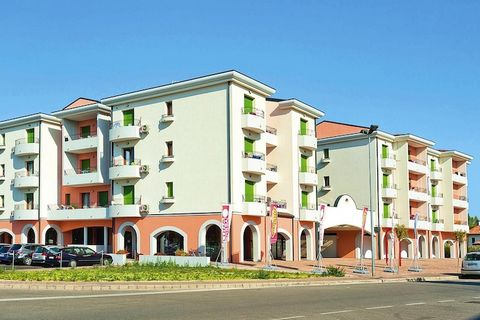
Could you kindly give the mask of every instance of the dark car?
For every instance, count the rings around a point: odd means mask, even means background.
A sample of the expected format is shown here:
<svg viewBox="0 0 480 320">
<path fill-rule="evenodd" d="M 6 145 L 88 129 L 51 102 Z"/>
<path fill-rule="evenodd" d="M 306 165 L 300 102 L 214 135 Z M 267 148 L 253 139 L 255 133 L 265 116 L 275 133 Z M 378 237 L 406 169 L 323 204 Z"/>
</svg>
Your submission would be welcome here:
<svg viewBox="0 0 480 320">
<path fill-rule="evenodd" d="M 95 251 L 87 247 L 77 247 L 73 246 L 71 247 L 59 248 L 58 252 L 55 253 L 50 251 L 51 252 L 46 253 L 45 266 L 68 266 L 72 267 L 81 266 L 87 266 L 96 265 L 100 264 L 107 265 L 111 264 L 113 259 L 110 255 L 95 252 Z"/>
<path fill-rule="evenodd" d="M 49 253 L 54 255 L 59 253 L 59 250 L 62 248 L 58 246 L 38 246 L 32 255 L 32 265 L 44 265 L 46 260 Z"/>
<path fill-rule="evenodd" d="M 8 251 L 5 257 L 1 258 L 1 263 L 7 264 L 11 264 L 13 259 L 15 264 L 23 264 L 29 266 L 32 264 L 32 255 L 34 251 L 35 251 L 37 247 L 41 246 L 41 244 L 13 244 Z"/>
<path fill-rule="evenodd" d="M 0 248 L 0 262 L 1 264 L 3 259 L 7 260 L 6 259 L 7 253 L 11 246 L 10 244 L 5 244 L 7 245 L 1 245 Z"/>
</svg>

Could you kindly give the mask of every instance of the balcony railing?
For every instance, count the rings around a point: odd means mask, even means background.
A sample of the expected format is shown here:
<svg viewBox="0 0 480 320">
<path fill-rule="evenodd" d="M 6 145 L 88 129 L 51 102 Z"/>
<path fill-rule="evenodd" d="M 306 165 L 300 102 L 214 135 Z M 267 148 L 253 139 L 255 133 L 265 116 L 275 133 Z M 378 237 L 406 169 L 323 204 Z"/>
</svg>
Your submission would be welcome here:
<svg viewBox="0 0 480 320">
<path fill-rule="evenodd" d="M 265 160 L 265 154 L 264 154 L 260 152 L 244 152 L 243 155 L 244 158 L 248 158 L 261 160 Z"/>
<path fill-rule="evenodd" d="M 23 204 L 17 204 L 14 206 L 14 210 L 38 210 L 38 208 L 39 208 L 37 204 L 29 204 L 25 203 Z"/>
<path fill-rule="evenodd" d="M 317 209 L 315 204 L 307 204 L 305 205 L 300 205 L 300 209 L 309 210 L 315 210 Z"/>
<path fill-rule="evenodd" d="M 440 219 L 436 218 L 437 219 L 432 219 L 432 222 L 438 224 L 444 224 L 444 219 Z"/>
<path fill-rule="evenodd" d="M 396 156 L 392 154 L 387 154 L 389 155 L 382 155 L 381 159 L 382 158 L 383 159 L 387 159 L 396 160 Z"/>
<path fill-rule="evenodd" d="M 461 171 L 457 170 L 452 170 L 452 173 L 456 175 L 458 175 L 462 177 L 466 177 L 466 175 L 467 177 L 466 172 Z"/>
<path fill-rule="evenodd" d="M 436 167 L 434 168 L 430 168 L 431 173 L 432 172 L 436 172 L 441 173 L 442 172 L 442 168 L 438 168 Z"/>
<path fill-rule="evenodd" d="M 382 184 L 382 188 L 387 189 L 393 189 L 397 190 L 397 185 L 395 184 Z"/>
<path fill-rule="evenodd" d="M 266 203 L 266 198 L 265 196 L 255 195 L 251 197 L 246 197 L 244 194 L 242 197 L 242 201 L 245 202 L 251 202 L 262 203 Z"/>
<path fill-rule="evenodd" d="M 70 136 L 70 141 L 71 139 L 72 141 L 75 140 L 84 139 L 88 138 L 97 137 L 97 131 L 91 131 L 87 133 L 78 133 Z M 65 141 L 68 141 L 69 139 L 68 137 L 65 137 Z"/>
<path fill-rule="evenodd" d="M 64 170 L 65 175 L 74 175 L 83 174 L 96 173 L 97 171 L 97 167 L 92 167 L 88 168 L 80 168 L 70 169 Z"/>
<path fill-rule="evenodd" d="M 299 169 L 299 172 L 304 173 L 316 173 L 316 168 L 311 166 L 307 166 L 309 167 L 302 167 L 304 168 L 300 167 Z"/>
<path fill-rule="evenodd" d="M 266 126 L 266 132 L 274 135 L 277 135 L 277 129 L 269 126 Z"/>
<path fill-rule="evenodd" d="M 20 171 L 15 173 L 15 178 L 19 178 L 29 176 L 38 176 L 39 174 L 39 172 L 37 171 L 32 172 L 26 171 Z"/>
<path fill-rule="evenodd" d="M 284 200 L 270 200 L 269 203 L 271 205 L 275 205 L 278 207 L 276 208 L 282 209 L 286 209 L 287 207 L 287 202 Z"/>
<path fill-rule="evenodd" d="M 300 129 L 298 134 L 302 136 L 315 136 L 315 132 L 314 130 L 306 129 Z"/>
<path fill-rule="evenodd" d="M 87 203 L 89 204 L 83 203 L 72 203 L 68 204 L 52 204 L 48 205 L 48 209 L 51 210 L 68 210 L 81 209 L 102 208 L 108 208 L 108 204 L 102 205 L 100 205 L 96 203 Z"/>
<path fill-rule="evenodd" d="M 454 220 L 454 224 L 461 225 L 468 225 L 468 222 L 465 220 L 456 220 L 458 219 Z"/>
<path fill-rule="evenodd" d="M 433 194 L 432 192 L 431 196 L 437 198 L 443 198 L 443 193 L 439 193 Z"/>
<path fill-rule="evenodd" d="M 133 199 L 133 203 L 125 203 L 124 199 L 116 198 L 113 199 L 111 203 L 111 205 L 141 205 L 142 203 L 142 198 L 140 197 Z"/>
<path fill-rule="evenodd" d="M 418 221 L 428 221 L 428 217 L 427 216 L 419 215 L 418 217 Z M 415 220 L 415 214 L 411 213 L 410 216 L 410 220 Z"/>
<path fill-rule="evenodd" d="M 409 190 L 412 191 L 414 191 L 422 193 L 427 193 L 427 189 L 422 187 L 414 186 L 410 186 Z"/>
<path fill-rule="evenodd" d="M 124 166 L 130 166 L 137 165 L 141 165 L 141 160 L 139 159 L 128 160 L 123 158 L 118 158 L 111 161 L 111 167 Z"/>
<path fill-rule="evenodd" d="M 385 219 L 392 219 L 393 216 L 393 219 L 399 219 L 399 215 L 397 213 L 393 212 L 394 213 L 390 212 Z"/>
<path fill-rule="evenodd" d="M 467 201 L 467 197 L 465 196 L 459 195 L 455 195 L 454 193 L 453 197 L 454 199 L 463 201 Z"/>
<path fill-rule="evenodd" d="M 276 165 L 270 164 L 267 163 L 266 168 L 266 170 L 273 172 L 277 172 L 278 168 Z"/>
<path fill-rule="evenodd" d="M 39 139 L 38 138 L 34 138 L 34 140 L 30 142 L 25 138 L 20 138 L 22 139 L 18 139 L 15 141 L 15 145 L 25 144 L 30 143 L 39 143 Z"/>
<path fill-rule="evenodd" d="M 247 108 L 249 109 L 242 108 L 242 114 L 249 114 L 258 116 L 262 118 L 264 118 L 264 111 L 259 109 L 253 108 Z"/>
<path fill-rule="evenodd" d="M 125 125 L 125 124 L 124 120 L 116 121 L 111 123 L 110 125 L 110 129 L 119 127 L 128 126 L 141 126 L 141 119 L 134 119 L 132 124 Z"/>
<path fill-rule="evenodd" d="M 426 165 L 426 161 L 413 156 L 409 156 L 408 159 L 408 161 L 421 165 L 425 166 Z"/>
</svg>

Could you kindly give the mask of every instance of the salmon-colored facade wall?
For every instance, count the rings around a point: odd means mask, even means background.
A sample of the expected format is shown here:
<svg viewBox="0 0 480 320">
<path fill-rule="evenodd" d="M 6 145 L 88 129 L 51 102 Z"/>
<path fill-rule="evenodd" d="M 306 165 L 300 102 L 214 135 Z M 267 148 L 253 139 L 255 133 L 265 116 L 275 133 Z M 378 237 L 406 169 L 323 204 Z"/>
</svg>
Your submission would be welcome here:
<svg viewBox="0 0 480 320">
<path fill-rule="evenodd" d="M 89 126 L 91 135 L 96 134 L 97 130 L 97 120 L 95 119 L 88 119 L 90 120 L 78 121 L 77 126 L 77 134 L 81 134 L 81 128 L 84 127 Z"/>
<path fill-rule="evenodd" d="M 78 208 L 80 208 L 82 203 L 81 194 L 84 193 L 90 193 L 90 206 L 94 207 L 98 206 L 99 201 L 98 197 L 98 193 L 105 191 L 109 193 L 109 197 L 108 204 L 111 200 L 110 190 L 110 186 L 107 184 L 104 185 L 100 185 L 84 187 L 70 187 L 66 186 L 62 187 L 61 198 L 61 204 L 64 205 L 66 204 L 66 194 L 70 194 L 70 204 L 74 205 Z"/>
<path fill-rule="evenodd" d="M 343 135 L 358 133 L 362 130 L 369 128 L 365 127 L 340 123 L 327 121 L 323 121 L 316 125 L 316 137 L 319 139 L 333 137 Z"/>
<path fill-rule="evenodd" d="M 342 258 L 355 258 L 355 254 L 356 242 L 357 236 L 359 236 L 360 232 L 356 230 L 350 230 L 344 231 L 337 232 L 337 257 Z"/>
</svg>

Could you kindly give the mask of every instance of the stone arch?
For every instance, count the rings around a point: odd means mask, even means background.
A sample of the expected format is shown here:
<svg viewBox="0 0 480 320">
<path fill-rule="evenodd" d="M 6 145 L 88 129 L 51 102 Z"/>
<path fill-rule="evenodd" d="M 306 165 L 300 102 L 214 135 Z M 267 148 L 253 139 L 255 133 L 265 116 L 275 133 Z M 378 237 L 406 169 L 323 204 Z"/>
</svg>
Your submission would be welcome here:
<svg viewBox="0 0 480 320">
<path fill-rule="evenodd" d="M 406 238 L 401 241 L 400 242 L 400 252 L 401 258 L 407 259 L 411 259 L 412 257 L 413 247 L 412 249 L 413 244 L 412 240 L 408 238 Z"/>
<path fill-rule="evenodd" d="M 207 237 L 207 232 L 210 227 L 214 225 L 219 227 L 221 231 L 222 225 L 221 227 L 221 222 L 218 220 L 211 219 L 206 221 L 200 226 L 198 234 L 198 251 L 199 255 L 203 256 L 206 255 Z"/>
<path fill-rule="evenodd" d="M 240 262 L 244 262 L 245 255 L 246 251 L 245 244 L 245 240 L 246 232 L 248 232 L 247 228 L 249 228 L 252 233 L 252 240 L 251 238 L 252 244 L 251 252 L 252 260 L 255 262 L 261 261 L 261 246 L 260 231 L 258 225 L 252 221 L 248 221 L 244 223 L 241 229 L 240 236 Z"/>
<path fill-rule="evenodd" d="M 313 237 L 311 232 L 309 228 L 301 227 L 299 231 L 298 247 L 299 251 L 299 259 L 302 260 L 302 259 L 302 255 L 304 257 L 306 252 L 306 258 L 304 258 L 303 259 L 308 260 L 315 260 L 314 248 L 313 241 Z M 301 239 L 303 234 L 305 234 L 305 239 Z"/>
<path fill-rule="evenodd" d="M 440 242 L 438 236 L 432 236 L 432 258 L 437 258 L 437 259 L 441 257 L 440 254 Z"/>
<path fill-rule="evenodd" d="M 417 250 L 418 254 L 418 258 L 422 258 L 423 259 L 427 258 L 427 243 L 424 235 L 420 235 L 418 238 L 418 246 Z"/>
<path fill-rule="evenodd" d="M 292 237 L 290 233 L 286 230 L 281 228 L 278 229 L 278 234 L 282 235 L 282 236 L 285 240 L 285 260 L 288 261 L 293 261 L 293 254 L 292 241 Z"/>
<path fill-rule="evenodd" d="M 443 250 L 444 254 L 443 257 L 446 258 L 456 258 L 456 254 L 455 241 L 450 239 L 446 239 L 443 243 Z M 448 245 L 449 249 L 447 249 L 447 247 Z"/>
<path fill-rule="evenodd" d="M 12 245 L 15 241 L 15 235 L 11 230 L 4 228 L 0 228 L 0 235 L 4 236 L 3 235 L 5 234 L 9 236 L 11 238 L 10 243 L 12 243 Z"/>
<path fill-rule="evenodd" d="M 57 241 L 56 245 L 63 245 L 63 234 L 61 230 L 57 225 L 53 224 L 48 224 L 43 230 L 42 234 L 43 244 L 44 242 L 47 246 L 49 243 L 47 243 L 46 238 L 47 232 L 51 229 L 55 230 L 57 234 Z"/>
<path fill-rule="evenodd" d="M 187 233 L 186 233 L 182 230 L 176 227 L 172 226 L 164 226 L 157 229 L 150 234 L 150 254 L 153 255 L 156 253 L 157 245 L 157 237 L 165 232 L 174 232 L 180 235 L 183 239 L 182 243 L 183 249 L 184 251 L 188 252 L 188 238 Z"/>
<path fill-rule="evenodd" d="M 140 252 L 141 245 L 140 240 L 141 240 L 141 236 L 140 231 L 136 224 L 132 222 L 126 222 L 121 225 L 120 226 L 117 231 L 117 250 L 126 250 L 125 247 L 125 234 L 126 228 L 130 227 L 132 229 L 135 231 L 135 235 L 132 234 L 132 249 L 135 248 L 137 254 L 138 253 Z"/>
<path fill-rule="evenodd" d="M 22 228 L 21 235 L 21 243 L 28 243 L 28 234 L 30 230 L 33 230 L 34 234 L 35 241 L 33 242 L 37 243 L 39 242 L 38 235 L 38 233 L 34 225 L 32 224 L 27 224 Z"/>
</svg>

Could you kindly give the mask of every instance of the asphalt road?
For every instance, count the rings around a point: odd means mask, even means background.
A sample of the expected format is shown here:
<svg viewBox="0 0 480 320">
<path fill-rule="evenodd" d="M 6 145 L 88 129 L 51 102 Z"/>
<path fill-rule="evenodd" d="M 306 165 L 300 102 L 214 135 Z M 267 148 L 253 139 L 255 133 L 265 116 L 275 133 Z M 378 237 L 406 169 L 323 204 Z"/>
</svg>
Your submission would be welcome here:
<svg viewBox="0 0 480 320">
<path fill-rule="evenodd" d="M 245 289 L 206 291 L 160 292 L 76 292 L 9 290 L 1 290 L 0 295 L 0 319 L 188 319 L 273 319 L 277 320 L 304 319 L 431 319 L 480 319 L 480 280 L 469 281 L 447 282 L 370 284 L 332 286 L 298 287 L 267 289 Z"/>
</svg>

